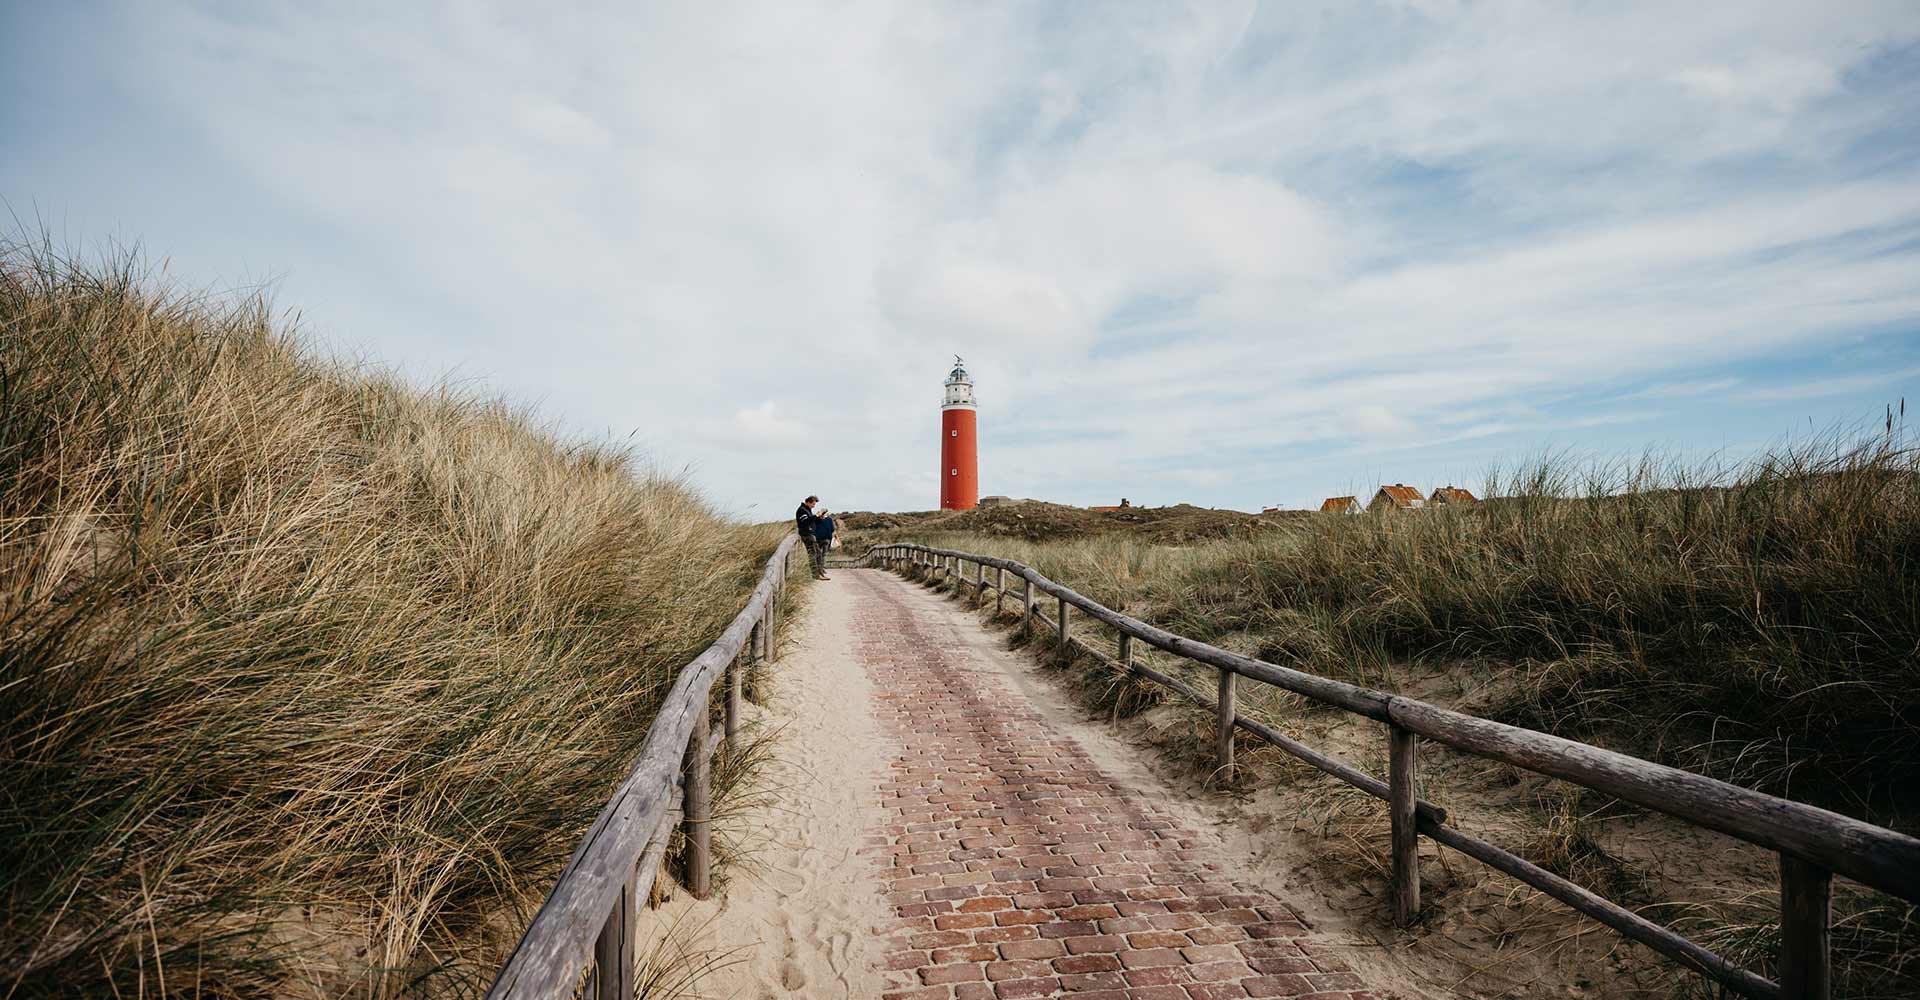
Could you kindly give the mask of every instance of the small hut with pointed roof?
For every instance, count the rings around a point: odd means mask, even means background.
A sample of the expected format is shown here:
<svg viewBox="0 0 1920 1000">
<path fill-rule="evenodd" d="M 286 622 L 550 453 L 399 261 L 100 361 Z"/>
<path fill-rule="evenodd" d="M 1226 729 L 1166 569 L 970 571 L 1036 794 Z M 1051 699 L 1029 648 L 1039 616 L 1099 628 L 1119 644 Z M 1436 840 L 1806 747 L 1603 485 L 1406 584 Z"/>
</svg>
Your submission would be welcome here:
<svg viewBox="0 0 1920 1000">
<path fill-rule="evenodd" d="M 1426 505 L 1425 496 L 1416 488 L 1400 483 L 1388 485 L 1382 485 L 1367 506 L 1368 512 L 1423 509 Z"/>
<path fill-rule="evenodd" d="M 1325 499 L 1319 510 L 1324 513 L 1360 514 L 1365 510 L 1358 501 L 1356 496 L 1349 495 Z"/>
</svg>

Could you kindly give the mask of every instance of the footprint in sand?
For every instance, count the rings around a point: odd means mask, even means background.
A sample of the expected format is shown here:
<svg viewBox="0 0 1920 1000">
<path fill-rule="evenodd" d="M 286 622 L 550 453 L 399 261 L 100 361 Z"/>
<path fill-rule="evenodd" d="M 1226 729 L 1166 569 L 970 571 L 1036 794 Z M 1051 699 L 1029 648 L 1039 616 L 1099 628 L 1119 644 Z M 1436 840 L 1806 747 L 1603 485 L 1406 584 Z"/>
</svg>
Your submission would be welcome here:
<svg viewBox="0 0 1920 1000">
<path fill-rule="evenodd" d="M 791 914 L 782 913 L 781 922 L 786 945 L 784 959 L 780 971 L 782 987 L 791 992 L 796 992 L 805 988 L 808 983 L 807 976 L 795 953 L 797 938 Z"/>
<path fill-rule="evenodd" d="M 847 971 L 848 961 L 848 951 L 852 940 L 851 933 L 841 931 L 833 934 L 830 939 L 829 962 L 835 974 L 844 980 Z"/>
</svg>

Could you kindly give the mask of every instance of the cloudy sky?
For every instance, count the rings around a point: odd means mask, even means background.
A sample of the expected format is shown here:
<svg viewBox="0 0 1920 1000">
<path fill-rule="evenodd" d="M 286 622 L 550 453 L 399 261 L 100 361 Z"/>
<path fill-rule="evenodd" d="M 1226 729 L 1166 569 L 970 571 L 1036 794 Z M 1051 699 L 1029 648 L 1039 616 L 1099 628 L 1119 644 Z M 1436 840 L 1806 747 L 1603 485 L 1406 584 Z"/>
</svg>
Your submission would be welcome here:
<svg viewBox="0 0 1920 1000">
<path fill-rule="evenodd" d="M 1476 483 L 1489 464 L 1555 448 L 1585 454 L 1746 452 L 1837 423 L 1866 420 L 1920 386 L 1920 15 L 1910 0 L 1881 3 L 1152 3 L 980 3 L 554 4 L 108 4 L 0 3 L 0 197 L 16 217 L 78 247 L 136 241 L 182 283 L 220 289 L 272 281 L 277 301 L 334 350 L 384 359 L 417 377 L 481 380 L 578 434 L 630 437 L 660 465 L 683 467 L 728 510 L 779 517 L 806 491 L 844 508 L 924 509 L 937 503 L 939 384 L 956 352 L 979 382 L 982 491 L 1069 501 L 1300 506 L 1385 481 Z"/>
</svg>

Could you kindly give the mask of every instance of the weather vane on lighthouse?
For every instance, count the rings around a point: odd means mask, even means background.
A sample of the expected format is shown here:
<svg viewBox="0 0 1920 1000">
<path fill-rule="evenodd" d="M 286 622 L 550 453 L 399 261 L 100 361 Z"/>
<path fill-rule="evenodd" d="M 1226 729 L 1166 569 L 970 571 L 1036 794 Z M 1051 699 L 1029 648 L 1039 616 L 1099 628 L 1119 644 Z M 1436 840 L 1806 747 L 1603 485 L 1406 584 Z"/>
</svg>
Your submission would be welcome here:
<svg viewBox="0 0 1920 1000">
<path fill-rule="evenodd" d="M 946 380 L 942 410 L 941 485 L 940 508 L 944 510 L 974 509 L 978 501 L 976 423 L 977 412 L 971 379 L 960 356 L 955 354 L 953 367 Z"/>
</svg>

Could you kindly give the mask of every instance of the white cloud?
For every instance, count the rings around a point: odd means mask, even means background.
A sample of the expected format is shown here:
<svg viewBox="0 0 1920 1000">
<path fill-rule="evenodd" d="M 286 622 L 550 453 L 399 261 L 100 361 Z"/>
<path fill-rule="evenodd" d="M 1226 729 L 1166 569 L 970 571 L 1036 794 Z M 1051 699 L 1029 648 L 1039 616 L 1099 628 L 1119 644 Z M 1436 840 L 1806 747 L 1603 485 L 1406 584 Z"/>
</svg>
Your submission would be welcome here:
<svg viewBox="0 0 1920 1000">
<path fill-rule="evenodd" d="M 1367 404 L 1351 408 L 1352 427 L 1366 437 L 1400 437 L 1410 432 L 1413 428 L 1404 417 L 1382 404 Z"/>
<path fill-rule="evenodd" d="M 592 149 L 606 147 L 611 141 L 611 134 L 607 128 L 584 113 L 550 99 L 523 96 L 514 98 L 512 106 L 515 121 L 530 137 L 550 145 Z"/>
<path fill-rule="evenodd" d="M 1729 377 L 1660 383 L 1626 395 L 1622 399 L 1668 399 L 1720 394 L 1741 383 L 1742 379 Z"/>
<path fill-rule="evenodd" d="M 1033 7 L 853 2 L 590 7 L 529 15 L 514 5 L 390 6 L 350 15 L 315 6 L 125 8 L 98 30 L 47 33 L 80 45 L 33 85 L 56 89 L 75 76 L 113 81 L 117 112 L 75 107 L 66 122 L 99 122 L 96 142 L 30 141 L 0 164 L 0 195 L 48 204 L 91 229 L 127 226 L 158 250 L 202 246 L 194 265 L 211 282 L 259 263 L 287 275 L 282 296 L 330 336 L 415 365 L 485 375 L 590 431 L 634 429 L 664 463 L 694 463 L 716 497 L 741 510 L 802 480 L 846 506 L 930 506 L 938 382 L 950 352 L 967 354 L 980 381 L 987 492 L 1092 499 L 1159 474 L 1220 503 L 1317 499 L 1347 480 L 1358 450 L 1529 435 L 1558 441 L 1606 415 L 1541 413 L 1541 401 L 1596 386 L 1656 382 L 1641 398 L 1713 395 L 1747 379 L 1707 369 L 1916 322 L 1920 179 L 1860 152 L 1911 119 L 1911 85 L 1862 82 L 1875 59 L 1910 59 L 1920 31 L 1906 3 L 1671 5 L 1398 4 Z M 139 156 L 142 189 L 62 179 L 101 176 L 99 148 L 147 121 L 164 144 Z M 218 185 L 199 233 L 149 193 Z M 78 84 L 22 103 L 100 100 Z"/>
<path fill-rule="evenodd" d="M 1752 104 L 1779 113 L 1791 112 L 1812 100 L 1834 93 L 1840 85 L 1836 66 L 1813 59 L 1790 56 L 1771 56 L 1739 68 L 1720 65 L 1699 66 L 1683 70 L 1673 78 L 1690 90 L 1715 100 Z"/>
<path fill-rule="evenodd" d="M 807 440 L 807 428 L 802 422 L 781 414 L 777 402 L 767 399 L 757 406 L 736 411 L 731 420 L 714 438 L 722 441 L 730 439 L 735 443 L 749 447 L 768 446 L 790 446 L 802 444 Z"/>
<path fill-rule="evenodd" d="M 1761 400 L 1781 400 L 1802 399 L 1858 393 L 1864 390 L 1876 390 L 1920 379 L 1920 368 L 1905 369 L 1831 378 L 1809 379 L 1791 383 L 1754 388 L 1746 394 L 1751 398 Z"/>
</svg>

